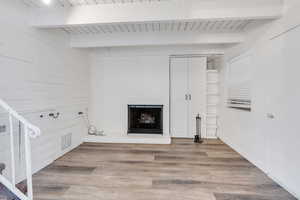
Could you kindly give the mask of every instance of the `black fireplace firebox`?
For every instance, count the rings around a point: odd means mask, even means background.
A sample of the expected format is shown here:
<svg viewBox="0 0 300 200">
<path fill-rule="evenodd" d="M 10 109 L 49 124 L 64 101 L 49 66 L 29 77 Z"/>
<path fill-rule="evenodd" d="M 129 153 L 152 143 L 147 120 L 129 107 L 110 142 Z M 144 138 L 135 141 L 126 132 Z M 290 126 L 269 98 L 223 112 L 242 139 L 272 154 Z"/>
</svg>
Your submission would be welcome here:
<svg viewBox="0 0 300 200">
<path fill-rule="evenodd" d="M 128 105 L 128 134 L 163 134 L 163 105 Z"/>
</svg>

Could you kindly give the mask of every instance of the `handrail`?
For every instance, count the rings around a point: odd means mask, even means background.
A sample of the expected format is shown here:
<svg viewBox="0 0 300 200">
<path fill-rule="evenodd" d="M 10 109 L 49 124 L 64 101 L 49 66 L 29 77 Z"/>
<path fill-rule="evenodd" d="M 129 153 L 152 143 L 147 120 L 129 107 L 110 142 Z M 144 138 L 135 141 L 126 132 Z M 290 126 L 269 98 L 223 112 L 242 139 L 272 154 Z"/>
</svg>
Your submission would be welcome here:
<svg viewBox="0 0 300 200">
<path fill-rule="evenodd" d="M 11 159 L 12 182 L 7 179 L 2 175 L 0 175 L 0 182 L 4 185 L 20 199 L 23 200 L 33 200 L 32 179 L 31 156 L 31 143 L 30 138 L 34 138 L 38 137 L 41 133 L 40 129 L 36 126 L 32 124 L 19 114 L 7 104 L 7 103 L 0 99 L 0 105 L 4 110 L 8 112 L 9 116 L 10 141 Z M 16 174 L 15 165 L 14 144 L 13 123 L 13 117 L 24 125 L 25 136 L 25 154 L 26 168 L 27 190 L 27 196 L 20 191 L 16 186 Z"/>
<path fill-rule="evenodd" d="M 32 124 L 22 116 L 20 115 L 5 102 L 1 99 L 0 100 L 0 106 L 6 110 L 7 112 L 13 116 L 18 120 L 28 127 L 31 130 L 29 134 L 31 138 L 35 138 L 39 136 L 40 136 L 41 132 L 39 128 L 36 126 Z"/>
</svg>

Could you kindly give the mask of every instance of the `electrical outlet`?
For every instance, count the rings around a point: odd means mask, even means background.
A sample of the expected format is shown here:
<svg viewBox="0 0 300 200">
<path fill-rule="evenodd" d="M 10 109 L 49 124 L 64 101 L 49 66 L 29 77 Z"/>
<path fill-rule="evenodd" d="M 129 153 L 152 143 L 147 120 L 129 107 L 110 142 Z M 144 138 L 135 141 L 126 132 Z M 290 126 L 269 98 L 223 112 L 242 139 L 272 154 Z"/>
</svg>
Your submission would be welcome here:
<svg viewBox="0 0 300 200">
<path fill-rule="evenodd" d="M 0 133 L 5 133 L 6 131 L 6 125 L 0 125 Z"/>
</svg>

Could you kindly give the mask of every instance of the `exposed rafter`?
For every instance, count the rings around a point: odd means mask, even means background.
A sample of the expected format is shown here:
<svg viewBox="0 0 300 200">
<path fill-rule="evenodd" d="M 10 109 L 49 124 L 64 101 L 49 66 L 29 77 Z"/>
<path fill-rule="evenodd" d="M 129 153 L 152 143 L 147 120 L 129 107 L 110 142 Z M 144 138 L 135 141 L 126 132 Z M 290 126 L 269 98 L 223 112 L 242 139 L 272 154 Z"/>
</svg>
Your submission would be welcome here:
<svg viewBox="0 0 300 200">
<path fill-rule="evenodd" d="M 244 31 L 253 20 L 229 20 L 227 21 L 196 21 L 192 22 L 186 21 L 159 22 L 136 23 L 132 23 L 112 24 L 96 25 L 68 26 L 59 28 L 72 35 L 83 34 L 101 34 L 124 33 L 130 33 L 165 32 L 178 32 L 183 33 L 188 32 L 205 33 L 216 33 L 214 32 L 223 33 L 231 33 Z"/>
</svg>

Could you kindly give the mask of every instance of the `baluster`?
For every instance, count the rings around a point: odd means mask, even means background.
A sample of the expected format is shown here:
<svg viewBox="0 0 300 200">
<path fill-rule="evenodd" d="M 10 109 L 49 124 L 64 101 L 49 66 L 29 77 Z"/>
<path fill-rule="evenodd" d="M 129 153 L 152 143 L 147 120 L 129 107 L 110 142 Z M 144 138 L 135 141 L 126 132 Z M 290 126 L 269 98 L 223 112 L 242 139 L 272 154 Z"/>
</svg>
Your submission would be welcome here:
<svg viewBox="0 0 300 200">
<path fill-rule="evenodd" d="M 14 146 L 14 142 L 13 125 L 13 121 L 11 113 L 9 113 L 9 119 L 10 135 L 10 143 L 11 157 L 11 161 L 12 177 L 12 183 L 15 188 L 16 182 L 15 165 L 15 157 Z"/>
<path fill-rule="evenodd" d="M 32 176 L 31 163 L 31 145 L 28 126 L 25 124 L 25 151 L 26 169 L 27 182 L 28 198 L 31 200 L 33 199 L 32 180 Z"/>
</svg>

